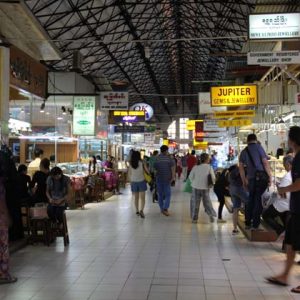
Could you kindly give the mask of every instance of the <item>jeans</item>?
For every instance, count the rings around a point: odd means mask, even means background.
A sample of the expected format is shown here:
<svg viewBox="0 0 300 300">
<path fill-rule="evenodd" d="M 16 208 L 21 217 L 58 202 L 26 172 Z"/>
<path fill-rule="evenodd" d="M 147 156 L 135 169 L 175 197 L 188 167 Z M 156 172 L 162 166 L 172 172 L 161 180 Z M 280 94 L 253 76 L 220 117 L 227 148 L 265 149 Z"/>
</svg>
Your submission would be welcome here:
<svg viewBox="0 0 300 300">
<path fill-rule="evenodd" d="M 247 206 L 249 199 L 249 194 L 248 192 L 244 190 L 243 186 L 232 185 L 231 183 L 230 188 L 230 193 L 231 199 L 233 206 L 234 209 L 240 209 L 243 202 L 245 206 Z"/>
<path fill-rule="evenodd" d="M 225 192 L 219 189 L 214 189 L 214 193 L 215 193 L 217 197 L 219 202 L 218 215 L 218 219 L 222 219 L 222 214 L 225 203 Z"/>
<path fill-rule="evenodd" d="M 49 204 L 47 210 L 48 215 L 50 219 L 56 222 L 63 223 L 63 217 L 65 209 L 65 206 L 57 206 Z"/>
<path fill-rule="evenodd" d="M 156 184 L 157 186 L 158 201 L 160 208 L 161 211 L 168 210 L 170 205 L 171 193 L 171 183 L 169 182 L 162 182 L 157 180 Z"/>
<path fill-rule="evenodd" d="M 190 206 L 191 218 L 194 220 L 198 220 L 199 211 L 201 200 L 202 198 L 203 202 L 203 205 L 205 209 L 205 212 L 211 217 L 216 217 L 216 213 L 212 205 L 212 203 L 209 194 L 209 189 L 203 190 L 201 190 L 193 188 L 190 204 Z"/>
<path fill-rule="evenodd" d="M 289 213 L 288 211 L 282 212 L 278 212 L 273 205 L 271 205 L 264 211 L 262 216 L 264 220 L 270 227 L 276 231 L 277 235 L 279 235 L 284 232 L 286 227 L 287 219 Z M 277 219 L 278 217 L 282 224 L 279 223 Z"/>
<path fill-rule="evenodd" d="M 261 184 L 257 181 L 254 179 L 249 179 L 249 183 L 248 187 L 249 191 L 249 200 L 245 207 L 245 220 L 246 226 L 253 226 L 253 228 L 258 228 L 260 224 L 261 220 L 261 215 L 263 210 L 261 197 L 267 188 L 268 184 Z"/>
</svg>

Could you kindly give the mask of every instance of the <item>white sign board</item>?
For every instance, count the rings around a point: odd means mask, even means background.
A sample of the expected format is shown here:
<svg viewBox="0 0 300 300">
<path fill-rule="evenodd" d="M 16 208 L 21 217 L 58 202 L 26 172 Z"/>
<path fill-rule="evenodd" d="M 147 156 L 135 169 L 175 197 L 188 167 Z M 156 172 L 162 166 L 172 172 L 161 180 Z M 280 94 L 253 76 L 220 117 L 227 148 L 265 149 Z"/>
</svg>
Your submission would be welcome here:
<svg viewBox="0 0 300 300">
<path fill-rule="evenodd" d="M 128 104 L 129 100 L 128 96 L 128 92 L 101 92 L 100 95 L 100 110 L 128 110 Z"/>
<path fill-rule="evenodd" d="M 218 121 L 216 120 L 204 120 L 203 129 L 204 132 L 213 132 L 226 131 L 226 128 L 219 128 L 218 125 Z"/>
<path fill-rule="evenodd" d="M 300 64 L 300 51 L 282 51 L 280 52 L 249 52 L 247 55 L 247 59 L 248 65 L 268 65 L 266 66 L 275 65 L 298 64 Z"/>
<path fill-rule="evenodd" d="M 225 110 L 227 108 L 225 107 L 211 107 L 211 100 L 210 93 L 208 92 L 204 93 L 200 93 L 198 94 L 199 112 L 200 115 L 205 114 L 209 114 L 215 111 Z"/>
<path fill-rule="evenodd" d="M 155 141 L 155 133 L 144 133 L 144 140 L 145 144 L 148 144 L 153 145 Z"/>
<path fill-rule="evenodd" d="M 293 38 L 300 38 L 300 13 L 275 13 L 273 14 L 257 14 L 249 15 L 249 39 L 255 39 L 253 40 L 262 39 L 269 39 L 271 40 Z"/>
<path fill-rule="evenodd" d="M 150 120 L 153 116 L 154 112 L 153 107 L 146 103 L 136 103 L 130 107 L 130 110 L 137 111 L 145 111 L 145 119 L 146 121 Z"/>
<path fill-rule="evenodd" d="M 91 136 L 95 135 L 95 97 L 93 96 L 75 96 L 74 98 L 73 117 L 73 134 L 75 135 L 88 136 L 92 135 Z"/>
</svg>

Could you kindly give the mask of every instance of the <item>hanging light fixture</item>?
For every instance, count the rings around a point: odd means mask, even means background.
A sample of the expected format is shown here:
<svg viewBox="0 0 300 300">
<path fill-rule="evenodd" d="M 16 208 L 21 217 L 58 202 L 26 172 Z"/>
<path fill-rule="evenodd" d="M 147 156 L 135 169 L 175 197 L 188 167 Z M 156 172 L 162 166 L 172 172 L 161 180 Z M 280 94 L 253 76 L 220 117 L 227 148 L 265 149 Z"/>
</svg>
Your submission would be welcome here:
<svg viewBox="0 0 300 300">
<path fill-rule="evenodd" d="M 66 107 L 64 106 L 61 107 L 62 113 L 64 115 L 66 115 Z"/>
</svg>

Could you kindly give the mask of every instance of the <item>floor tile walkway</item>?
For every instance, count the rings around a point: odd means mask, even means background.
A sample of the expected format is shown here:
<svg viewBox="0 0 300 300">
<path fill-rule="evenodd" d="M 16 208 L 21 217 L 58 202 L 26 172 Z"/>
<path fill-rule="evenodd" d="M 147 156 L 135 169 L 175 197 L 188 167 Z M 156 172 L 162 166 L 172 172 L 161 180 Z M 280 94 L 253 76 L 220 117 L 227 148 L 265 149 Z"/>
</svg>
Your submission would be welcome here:
<svg viewBox="0 0 300 300">
<path fill-rule="evenodd" d="M 264 276 L 280 270 L 285 257 L 280 251 L 280 244 L 260 243 L 250 243 L 241 235 L 231 236 L 231 228 L 230 215 L 225 213 L 228 224 L 211 224 L 202 210 L 199 224 L 191 224 L 189 217 L 189 194 L 181 193 L 182 185 L 174 188 L 170 217 L 160 216 L 157 204 L 152 203 L 148 194 L 145 221 L 135 216 L 130 190 L 126 189 L 122 195 L 110 199 L 102 203 L 88 204 L 85 210 L 68 211 L 67 215 L 69 226 L 71 245 L 65 249 L 61 238 L 51 248 L 41 245 L 29 246 L 12 255 L 12 270 L 19 278 L 18 284 L 7 286 L 0 286 L 0 300 L 52 300 L 56 299 L 69 300 L 191 300 L 229 300 L 233 299 L 252 300 L 270 299 L 275 300 L 300 299 L 290 293 L 288 288 L 273 287 L 264 282 Z M 300 266 L 295 266 L 292 284 L 300 283 Z"/>
</svg>

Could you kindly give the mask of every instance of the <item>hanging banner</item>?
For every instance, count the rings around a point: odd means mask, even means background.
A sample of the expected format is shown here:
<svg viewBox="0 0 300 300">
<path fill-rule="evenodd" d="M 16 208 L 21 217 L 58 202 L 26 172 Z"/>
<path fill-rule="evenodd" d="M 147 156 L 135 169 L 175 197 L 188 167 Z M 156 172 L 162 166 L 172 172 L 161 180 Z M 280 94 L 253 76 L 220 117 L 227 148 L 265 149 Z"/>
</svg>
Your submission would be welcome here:
<svg viewBox="0 0 300 300">
<path fill-rule="evenodd" d="M 101 92 L 100 95 L 100 110 L 128 110 L 128 104 L 129 100 L 128 96 L 128 92 Z"/>
<path fill-rule="evenodd" d="M 250 119 L 238 119 L 236 120 L 224 120 L 218 121 L 218 125 L 220 128 L 227 127 L 236 127 L 247 126 L 252 125 L 252 120 Z"/>
<path fill-rule="evenodd" d="M 204 132 L 211 132 L 226 131 L 226 129 L 220 128 L 218 125 L 218 121 L 216 120 L 204 120 L 204 124 L 203 128 Z"/>
<path fill-rule="evenodd" d="M 254 40 L 261 39 L 279 40 L 283 39 L 300 38 L 300 13 L 276 13 L 272 14 L 257 14 L 249 15 L 249 38 Z"/>
<path fill-rule="evenodd" d="M 204 133 L 204 129 L 203 131 L 204 126 L 203 121 L 198 122 L 198 120 L 195 124 L 195 134 L 194 136 L 196 141 L 200 142 L 203 141 Z"/>
<path fill-rule="evenodd" d="M 247 61 L 248 65 L 264 65 L 268 66 L 277 65 L 296 64 L 300 64 L 300 51 L 281 51 L 279 52 L 249 52 L 247 55 Z"/>
<path fill-rule="evenodd" d="M 214 114 L 214 118 L 217 119 L 237 118 L 246 117 L 254 117 L 255 115 L 255 111 L 253 110 L 240 110 L 236 111 L 225 111 L 215 112 Z"/>
<path fill-rule="evenodd" d="M 93 96 L 74 96 L 73 122 L 73 133 L 74 135 L 83 136 L 94 136 L 95 134 L 95 97 Z"/>
<path fill-rule="evenodd" d="M 111 124 L 120 123 L 130 123 L 145 122 L 145 112 L 143 111 L 112 111 L 114 112 L 110 112 L 110 116 L 109 121 Z"/>
<path fill-rule="evenodd" d="M 197 140 L 193 140 L 193 146 L 195 150 L 206 150 L 208 147 L 208 142 L 198 142 Z"/>
<path fill-rule="evenodd" d="M 203 120 L 187 120 L 186 125 L 186 130 L 190 131 L 194 131 L 195 129 L 195 123 L 198 122 L 203 122 Z"/>
<path fill-rule="evenodd" d="M 210 114 L 214 111 L 216 110 L 220 110 L 224 109 L 225 110 L 227 108 L 215 108 L 211 106 L 211 96 L 209 92 L 207 94 L 207 92 L 205 93 L 199 93 L 198 96 L 198 101 L 199 115 Z"/>
<path fill-rule="evenodd" d="M 117 133 L 144 133 L 145 131 L 145 127 L 143 126 L 131 125 L 133 126 L 125 125 L 123 126 L 115 126 L 114 128 L 114 132 Z"/>
<path fill-rule="evenodd" d="M 246 85 L 242 86 L 219 86 L 211 87 L 211 107 L 234 106 L 253 106 L 258 104 L 257 89 L 257 85 Z"/>
</svg>

